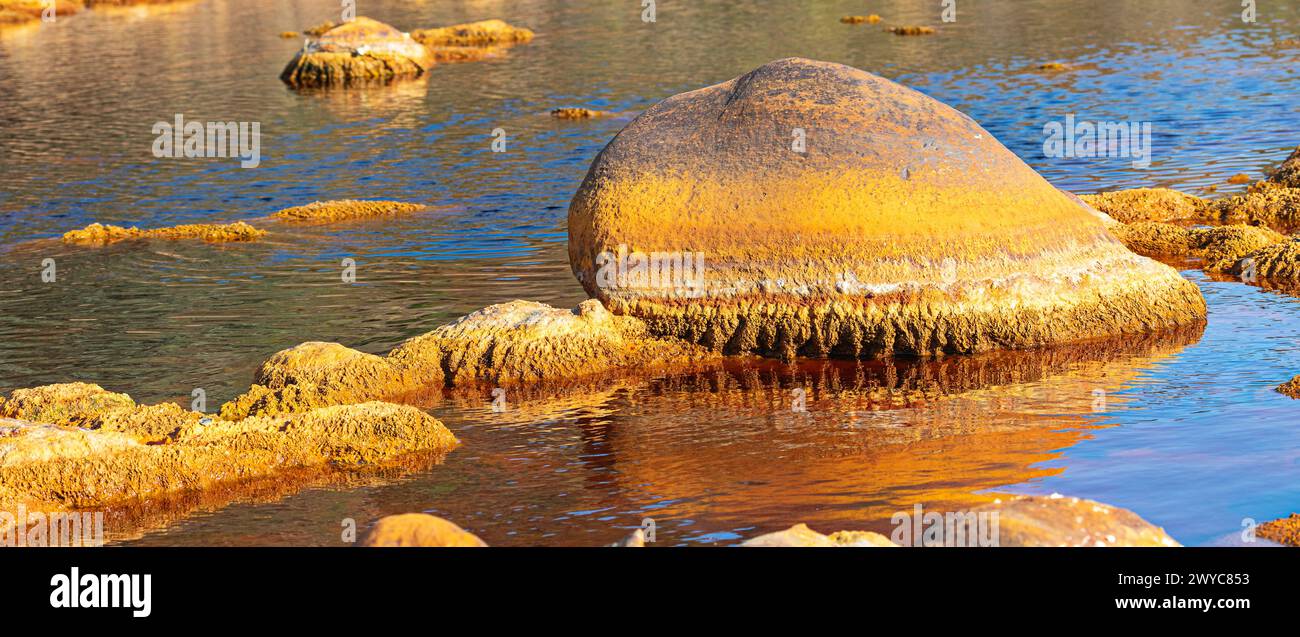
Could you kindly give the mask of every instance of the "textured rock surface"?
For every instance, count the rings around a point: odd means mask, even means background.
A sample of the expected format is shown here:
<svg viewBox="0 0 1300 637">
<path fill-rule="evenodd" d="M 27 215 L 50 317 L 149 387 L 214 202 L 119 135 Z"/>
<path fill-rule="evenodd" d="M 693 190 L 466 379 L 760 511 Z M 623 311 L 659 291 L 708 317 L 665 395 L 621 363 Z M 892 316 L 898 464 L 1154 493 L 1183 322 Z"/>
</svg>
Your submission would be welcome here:
<svg viewBox="0 0 1300 637">
<path fill-rule="evenodd" d="M 1268 181 L 1275 184 L 1289 188 L 1300 189 L 1300 147 L 1297 147 L 1292 153 L 1269 177 Z"/>
<path fill-rule="evenodd" d="M 364 17 L 358 17 L 353 20 L 327 30 L 314 40 L 310 40 L 295 56 L 281 73 L 281 79 L 292 86 L 312 86 L 335 85 L 369 81 L 388 81 L 399 78 L 420 76 L 435 63 L 428 49 L 392 26 Z"/>
<path fill-rule="evenodd" d="M 412 38 L 426 46 L 433 47 L 483 47 L 502 44 L 525 43 L 533 39 L 534 33 L 528 29 L 513 26 L 499 19 L 491 19 L 476 22 L 429 29 L 419 29 L 411 33 Z"/>
<path fill-rule="evenodd" d="M 1277 391 L 1291 397 L 1300 399 L 1300 375 L 1297 376 L 1277 387 Z"/>
<path fill-rule="evenodd" d="M 227 224 L 188 224 L 169 227 L 143 230 L 135 227 L 126 228 L 118 226 L 93 223 L 82 229 L 70 231 L 63 235 L 63 241 L 69 243 L 103 245 L 125 240 L 144 239 L 174 240 L 181 239 L 199 239 L 210 242 L 231 242 L 256 240 L 267 233 L 243 222 L 236 222 Z"/>
<path fill-rule="evenodd" d="M 746 547 L 799 547 L 803 548 L 818 547 L 898 547 L 885 536 L 873 532 L 857 531 L 842 531 L 827 535 L 820 534 L 801 523 L 785 530 L 766 534 L 745 541 L 740 545 Z"/>
<path fill-rule="evenodd" d="M 363 540 L 362 545 L 368 547 L 486 547 L 487 543 L 448 520 L 428 514 L 417 513 L 387 516 L 379 520 Z"/>
<path fill-rule="evenodd" d="M 772 62 L 738 79 L 665 99 L 630 123 L 595 159 L 569 210 L 570 263 L 586 290 L 616 313 L 644 318 L 653 333 L 680 337 L 728 352 L 752 351 L 770 355 L 875 355 L 980 351 L 1143 331 L 1204 320 L 1204 302 L 1197 288 L 1166 266 L 1132 254 L 1114 239 L 1090 209 L 1053 187 L 966 116 L 919 93 L 850 67 L 801 59 Z M 652 278 L 605 276 L 621 247 L 636 253 L 702 253 L 705 265 L 698 287 L 656 284 Z M 803 131 L 807 152 L 797 152 L 798 129 Z"/>
<path fill-rule="evenodd" d="M 426 209 L 425 205 L 393 201 L 334 200 L 330 201 L 318 201 L 310 204 L 283 209 L 272 215 L 277 219 L 296 222 L 330 222 L 355 219 L 386 217 L 416 212 Z"/>
<path fill-rule="evenodd" d="M 1180 546 L 1162 530 L 1127 510 L 1085 499 L 1054 495 L 1050 496 L 1017 496 L 974 509 L 975 513 L 998 512 L 999 547 L 1055 546 L 1098 547 L 1120 546 L 1142 547 Z"/>
<path fill-rule="evenodd" d="M 1232 225 L 1208 228 L 1187 228 L 1159 222 L 1140 222 L 1132 224 L 1112 227 L 1112 231 L 1130 249 L 1139 254 L 1173 256 L 1198 256 L 1204 258 L 1203 269 L 1212 272 L 1239 272 L 1239 263 L 1246 258 L 1255 258 L 1264 249 L 1288 241 L 1284 235 L 1263 226 Z"/>
<path fill-rule="evenodd" d="M 1080 196 L 1084 201 L 1120 222 L 1129 223 L 1144 221 L 1165 221 L 1200 218 L 1208 204 L 1203 199 L 1167 188 L 1142 188 L 1108 192 Z"/>
<path fill-rule="evenodd" d="M 573 310 L 558 309 L 539 303 L 518 301 L 490 306 L 405 342 L 384 357 L 359 352 L 334 343 L 306 343 L 274 355 L 260 367 L 249 392 L 222 407 L 222 417 L 236 419 L 252 414 L 292 413 L 328 404 L 340 404 L 395 396 L 435 387 L 494 386 L 565 381 L 618 368 L 643 367 L 707 358 L 713 354 L 685 342 L 651 338 L 641 320 L 609 314 L 597 301 L 589 300 Z"/>
<path fill-rule="evenodd" d="M 1300 514 L 1293 513 L 1289 517 L 1271 521 L 1261 524 L 1256 529 L 1256 536 L 1290 546 L 1300 547 Z"/>
<path fill-rule="evenodd" d="M 376 466 L 417 451 L 448 452 L 456 446 L 456 439 L 439 421 L 413 407 L 376 402 L 323 408 L 292 416 L 249 418 L 236 423 L 211 418 L 173 406 L 139 406 L 94 386 L 20 389 L 3 405 L 7 413 L 34 415 L 48 422 L 8 421 L 0 438 L 0 509 L 11 503 L 35 504 L 50 510 L 99 506 L 273 475 L 291 469 Z M 72 428 L 64 423 L 75 423 L 87 428 Z"/>
</svg>

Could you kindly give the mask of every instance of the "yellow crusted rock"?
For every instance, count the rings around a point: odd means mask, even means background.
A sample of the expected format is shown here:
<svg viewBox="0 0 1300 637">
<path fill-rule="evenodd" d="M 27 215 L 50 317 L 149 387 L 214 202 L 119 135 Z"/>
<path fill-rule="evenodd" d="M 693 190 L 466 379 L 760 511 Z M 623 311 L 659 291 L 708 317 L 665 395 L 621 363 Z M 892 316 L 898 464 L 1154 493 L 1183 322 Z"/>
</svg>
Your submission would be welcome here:
<svg viewBox="0 0 1300 637">
<path fill-rule="evenodd" d="M 456 547 L 467 548 L 488 546 L 481 539 L 448 520 L 428 514 L 414 513 L 388 516 L 379 520 L 363 540 L 362 546 L 371 547 Z"/>
<path fill-rule="evenodd" d="M 1017 496 L 973 509 L 974 514 L 997 512 L 998 545 L 1004 547 L 1057 546 L 1086 547 L 1171 547 L 1180 545 L 1160 528 L 1150 524 L 1131 511 L 1085 499 L 1066 497 L 1055 494 L 1051 496 Z"/>
<path fill-rule="evenodd" d="M 482 47 L 502 44 L 525 43 L 533 39 L 534 33 L 528 29 L 513 26 L 499 19 L 491 19 L 476 22 L 436 28 L 414 30 L 410 36 L 423 45 L 430 47 Z"/>
<path fill-rule="evenodd" d="M 317 86 L 340 85 L 369 81 L 386 82 L 399 78 L 420 76 L 435 63 L 428 49 L 404 33 L 389 25 L 364 17 L 357 17 L 351 21 L 328 29 L 306 44 L 287 65 L 281 74 L 281 80 L 292 86 Z"/>
<path fill-rule="evenodd" d="M 339 200 L 319 201 L 310 204 L 283 209 L 273 215 L 276 219 L 295 222 L 332 222 L 345 220 L 392 216 L 420 211 L 426 209 L 425 205 L 393 201 Z"/>
<path fill-rule="evenodd" d="M 1053 187 L 967 116 L 910 89 L 851 67 L 796 58 L 771 63 L 734 80 L 665 99 L 630 123 L 596 158 L 569 208 L 569 263 L 586 290 L 616 313 L 644 318 L 653 334 L 681 337 L 726 352 L 750 351 L 789 358 L 799 354 L 867 356 L 982 351 L 1145 331 L 1202 321 L 1206 311 L 1199 290 L 1168 267 L 1132 253 L 1110 235 L 1094 211 Z M 656 254 L 679 257 L 686 277 L 643 276 Z"/>
<path fill-rule="evenodd" d="M 806 524 L 800 523 L 785 530 L 766 534 L 745 541 L 740 545 L 746 547 L 776 547 L 791 548 L 834 547 L 895 547 L 898 546 L 884 536 L 874 532 L 858 531 L 840 531 L 827 536 L 810 529 Z"/>
<path fill-rule="evenodd" d="M 135 227 L 127 228 L 118 226 L 93 223 L 80 230 L 69 231 L 63 235 L 63 242 L 94 245 L 104 245 L 126 240 L 145 239 L 171 240 L 188 239 L 199 239 L 210 242 L 235 242 L 256 240 L 267 233 L 243 222 L 236 222 L 228 224 L 188 224 L 169 227 L 143 230 Z"/>
<path fill-rule="evenodd" d="M 1141 188 L 1107 192 L 1080 196 L 1084 201 L 1120 222 L 1129 223 L 1144 221 L 1165 221 L 1200 218 L 1209 204 L 1203 199 L 1168 188 Z"/>
</svg>

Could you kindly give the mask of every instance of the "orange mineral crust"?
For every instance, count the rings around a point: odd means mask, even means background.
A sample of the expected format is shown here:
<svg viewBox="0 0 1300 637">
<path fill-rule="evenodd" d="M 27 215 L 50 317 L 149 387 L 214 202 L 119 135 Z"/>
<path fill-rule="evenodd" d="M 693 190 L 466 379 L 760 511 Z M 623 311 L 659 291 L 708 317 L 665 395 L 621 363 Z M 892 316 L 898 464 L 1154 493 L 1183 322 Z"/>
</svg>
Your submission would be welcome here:
<svg viewBox="0 0 1300 637">
<path fill-rule="evenodd" d="M 654 335 L 681 337 L 722 351 L 797 356 L 967 353 L 1146 331 L 1204 320 L 1205 305 L 1198 288 L 1169 267 L 1130 252 L 1106 230 L 1099 216 L 1043 179 L 969 117 L 918 92 L 860 70 L 836 64 L 793 58 L 772 62 L 731 81 L 667 98 L 635 119 L 597 156 L 569 208 L 570 265 L 585 289 L 615 313 L 643 318 Z"/>
</svg>

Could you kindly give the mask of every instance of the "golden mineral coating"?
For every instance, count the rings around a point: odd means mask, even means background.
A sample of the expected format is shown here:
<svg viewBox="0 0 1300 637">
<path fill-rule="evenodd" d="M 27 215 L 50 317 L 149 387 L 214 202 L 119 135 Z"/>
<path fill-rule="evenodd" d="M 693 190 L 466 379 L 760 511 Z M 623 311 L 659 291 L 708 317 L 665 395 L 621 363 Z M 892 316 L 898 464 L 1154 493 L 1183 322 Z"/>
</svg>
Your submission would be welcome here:
<svg viewBox="0 0 1300 637">
<path fill-rule="evenodd" d="M 1059 546 L 1084 547 L 1172 547 L 1181 545 L 1159 528 L 1149 523 L 1130 511 L 1090 500 L 1054 495 L 1048 496 L 1014 496 L 971 510 L 977 514 L 997 513 L 998 545 L 1004 547 Z"/>
<path fill-rule="evenodd" d="M 392 216 L 425 210 L 427 206 L 396 201 L 334 200 L 330 201 L 317 201 L 306 205 L 287 208 L 275 213 L 273 217 L 283 221 L 306 222 L 330 222 L 346 220 Z"/>
<path fill-rule="evenodd" d="M 885 536 L 873 532 L 859 531 L 840 531 L 827 536 L 810 529 L 806 524 L 800 523 L 785 530 L 766 534 L 747 540 L 740 545 L 746 547 L 793 547 L 800 548 L 823 547 L 898 547 Z"/>
<path fill-rule="evenodd" d="M 907 36 L 920 35 L 926 35 L 935 33 L 936 31 L 933 27 L 925 26 L 897 26 L 887 28 L 886 31 L 899 35 Z"/>
<path fill-rule="evenodd" d="M 47 8 L 53 8 L 55 16 L 60 16 L 72 15 L 84 9 L 84 3 L 79 0 L 60 0 L 52 4 L 47 0 L 0 0 L 0 26 L 26 24 L 40 21 Z"/>
<path fill-rule="evenodd" d="M 329 29 L 316 38 L 308 41 L 282 71 L 281 80 L 292 86 L 312 86 L 337 85 L 369 81 L 388 81 L 398 78 L 420 76 L 435 63 L 428 49 L 404 33 L 389 25 L 364 17 L 358 17 L 350 21 Z"/>
<path fill-rule="evenodd" d="M 1292 153 L 1269 177 L 1268 181 L 1277 185 L 1289 188 L 1300 188 L 1300 147 L 1297 147 Z"/>
<path fill-rule="evenodd" d="M 1233 268 L 1227 271 L 1233 274 L 1246 275 L 1251 278 L 1255 278 L 1281 282 L 1286 281 L 1300 281 L 1300 241 L 1292 240 L 1272 244 L 1250 253 Z"/>
<path fill-rule="evenodd" d="M 410 36 L 421 44 L 431 47 L 445 46 L 454 47 L 484 47 L 492 45 L 523 43 L 531 41 L 534 37 L 534 33 L 528 29 L 513 26 L 499 19 L 491 19 L 476 22 L 436 28 L 414 30 Z"/>
<path fill-rule="evenodd" d="M 854 15 L 841 17 L 840 22 L 848 24 L 877 23 L 881 21 L 881 16 L 874 14 L 868 15 Z"/>
<path fill-rule="evenodd" d="M 440 422 L 416 408 L 378 402 L 320 408 L 291 416 L 248 418 L 235 423 L 184 410 L 175 405 L 137 406 L 128 396 L 106 391 L 95 385 L 72 383 L 18 390 L 0 405 L 3 417 L 20 419 L 0 422 L 0 510 L 10 503 L 34 504 L 53 510 L 107 505 L 131 499 L 145 498 L 191 489 L 208 488 L 224 482 L 263 477 L 290 469 L 369 466 L 385 463 L 405 454 L 421 451 L 448 452 L 457 445 L 455 438 Z"/>
<path fill-rule="evenodd" d="M 594 110 L 578 107 L 563 107 L 551 110 L 551 116 L 558 119 L 586 119 L 602 117 L 609 115 L 610 113 L 604 111 Z"/>
<path fill-rule="evenodd" d="M 490 306 L 420 336 L 408 340 L 383 357 L 359 352 L 336 343 L 309 342 L 275 354 L 259 368 L 250 391 L 221 407 L 222 417 L 232 420 L 259 414 L 294 413 L 321 406 L 387 398 L 437 387 L 506 386 L 524 383 L 562 382 L 619 368 L 646 367 L 705 359 L 713 354 L 683 341 L 652 338 L 639 319 L 613 315 L 592 299 L 572 310 L 558 309 L 541 303 L 517 301 Z"/>
<path fill-rule="evenodd" d="M 212 243 L 250 241 L 258 239 L 267 233 L 244 222 L 236 222 L 227 224 L 187 224 L 169 227 L 142 230 L 136 227 L 125 228 L 118 226 L 93 223 L 82 229 L 70 231 L 62 236 L 63 242 L 90 245 L 105 245 L 127 240 L 150 239 L 165 240 L 200 239 Z"/>
<path fill-rule="evenodd" d="M 487 543 L 448 520 L 436 516 L 420 513 L 387 516 L 380 519 L 370 531 L 362 542 L 363 547 L 486 547 Z"/>
<path fill-rule="evenodd" d="M 1263 226 L 1233 225 L 1204 228 L 1187 228 L 1171 224 L 1154 222 L 1141 222 L 1115 226 L 1111 230 L 1129 249 L 1139 254 L 1153 256 L 1196 256 L 1204 258 L 1203 269 L 1212 272 L 1235 272 L 1244 258 L 1264 258 L 1266 254 L 1273 254 L 1277 251 L 1260 252 L 1265 249 L 1288 241 L 1286 236 Z M 1268 269 L 1271 274 L 1276 269 L 1279 275 L 1285 267 Z M 1272 263 L 1278 260 L 1268 259 Z"/>
<path fill-rule="evenodd" d="M 615 313 L 645 319 L 652 334 L 678 337 L 729 353 L 750 351 L 789 359 L 795 356 L 967 353 L 1153 330 L 1203 321 L 1206 307 L 1197 287 L 1169 267 L 1131 253 L 1108 232 L 1096 212 L 1049 184 L 970 118 L 922 94 L 866 72 L 836 64 L 793 58 L 773 62 L 728 82 L 668 98 L 633 120 L 596 158 L 569 208 L 570 265 L 587 292 Z"/>
<path fill-rule="evenodd" d="M 1123 223 L 1131 223 L 1143 221 L 1165 221 L 1201 218 L 1208 203 L 1203 199 L 1168 188 L 1141 188 L 1115 191 L 1079 196 L 1087 203 Z"/>
<path fill-rule="evenodd" d="M 1290 546 L 1300 547 L 1300 514 L 1294 513 L 1288 517 L 1263 523 L 1256 527 L 1256 536 Z"/>
<path fill-rule="evenodd" d="M 1277 391 L 1292 398 L 1300 399 L 1300 375 L 1297 376 L 1277 387 Z"/>
</svg>

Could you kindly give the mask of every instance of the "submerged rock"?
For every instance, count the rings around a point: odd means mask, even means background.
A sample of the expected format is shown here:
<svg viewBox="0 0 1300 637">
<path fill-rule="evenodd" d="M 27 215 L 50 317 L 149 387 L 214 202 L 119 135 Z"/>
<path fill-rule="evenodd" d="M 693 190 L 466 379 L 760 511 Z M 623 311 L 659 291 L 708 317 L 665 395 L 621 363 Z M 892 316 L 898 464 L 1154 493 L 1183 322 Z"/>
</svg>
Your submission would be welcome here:
<svg viewBox="0 0 1300 637">
<path fill-rule="evenodd" d="M 586 290 L 616 313 L 644 318 L 653 334 L 679 337 L 723 351 L 796 356 L 966 353 L 1144 331 L 1202 321 L 1206 310 L 1198 288 L 1169 267 L 1131 253 L 1108 233 L 1097 213 L 1052 186 L 965 115 L 910 89 L 848 66 L 786 58 L 725 83 L 671 97 L 646 111 L 620 132 L 596 158 L 569 209 L 570 264 Z M 686 278 L 662 275 L 666 264 L 686 271 Z"/>
<path fill-rule="evenodd" d="M 632 317 L 614 316 L 593 299 L 572 310 L 557 309 L 540 303 L 519 301 L 490 306 L 401 344 L 385 357 L 365 354 L 334 343 L 306 343 L 276 354 L 259 368 L 251 390 L 222 407 L 222 417 L 236 419 L 252 414 L 292 413 L 328 404 L 340 404 L 401 395 L 434 387 L 505 386 L 526 383 L 563 382 L 612 369 L 661 365 L 710 357 L 709 353 L 682 341 L 651 338 L 642 322 Z"/>
<path fill-rule="evenodd" d="M 291 416 L 248 418 L 236 423 L 212 418 L 171 405 L 137 406 L 122 394 L 108 393 L 94 385 L 64 386 L 16 391 L 4 404 L 5 411 L 50 422 L 11 421 L 0 441 L 0 511 L 13 502 L 41 506 L 46 510 L 97 507 L 276 474 L 287 470 L 378 466 L 417 451 L 448 452 L 458 444 L 454 436 L 439 421 L 413 407 L 376 402 L 322 408 Z"/>
<path fill-rule="evenodd" d="M 899 35 L 908 36 L 933 34 L 937 31 L 932 27 L 926 26 L 897 26 L 887 28 L 886 31 Z"/>
<path fill-rule="evenodd" d="M 258 239 L 267 233 L 244 222 L 235 222 L 227 224 L 187 224 L 169 227 L 143 230 L 136 227 L 125 228 L 118 226 L 93 223 L 80 230 L 75 230 L 65 233 L 62 238 L 65 243 L 104 245 L 127 240 L 150 239 L 166 240 L 197 239 L 215 243 L 249 241 Z"/>
<path fill-rule="evenodd" d="M 351 21 L 329 29 L 313 40 L 309 40 L 282 71 L 280 79 L 292 86 L 310 86 L 337 85 L 369 81 L 387 82 L 399 78 L 420 76 L 435 63 L 429 50 L 406 34 L 389 25 L 364 17 L 358 17 Z"/>
<path fill-rule="evenodd" d="M 1079 196 L 1084 201 L 1122 223 L 1131 223 L 1145 221 L 1166 221 L 1201 218 L 1208 204 L 1205 200 L 1176 190 L 1165 188 L 1139 188 L 1135 189 L 1106 192 Z"/>
<path fill-rule="evenodd" d="M 785 530 L 766 534 L 748 540 L 742 543 L 742 547 L 795 547 L 799 548 L 820 547 L 898 547 L 885 536 L 873 532 L 859 531 L 840 531 L 827 536 L 810 529 L 806 524 L 800 523 Z"/>
<path fill-rule="evenodd" d="M 379 520 L 363 540 L 362 546 L 371 547 L 486 547 L 487 543 L 453 523 L 440 517 L 419 513 L 387 516 Z"/>
<path fill-rule="evenodd" d="M 1263 523 L 1256 527 L 1256 536 L 1286 545 L 1300 547 L 1300 514 L 1294 513 L 1288 517 Z"/>
<path fill-rule="evenodd" d="M 973 509 L 974 514 L 997 512 L 998 546 L 1006 547 L 1057 546 L 1086 547 L 1164 547 L 1181 546 L 1160 528 L 1152 525 L 1130 511 L 1086 499 L 1066 497 L 1055 494 L 1051 496 L 1017 496 Z"/>
<path fill-rule="evenodd" d="M 531 41 L 535 34 L 529 29 L 513 26 L 499 19 L 491 19 L 481 21 L 436 28 L 415 30 L 411 33 L 411 37 L 427 47 L 484 47 L 492 45 L 523 43 Z"/>
<path fill-rule="evenodd" d="M 859 15 L 845 16 L 840 18 L 840 22 L 847 24 L 877 23 L 881 21 L 881 16 L 874 14 L 868 15 Z"/>
<path fill-rule="evenodd" d="M 551 116 L 560 119 L 586 119 L 602 117 L 610 115 L 608 112 L 576 107 L 564 107 L 551 110 Z"/>
<path fill-rule="evenodd" d="M 1277 391 L 1292 398 L 1300 399 L 1300 375 L 1297 376 L 1277 387 Z"/>
<path fill-rule="evenodd" d="M 345 220 L 392 216 L 421 211 L 427 209 L 425 205 L 393 201 L 339 200 L 319 201 L 310 204 L 283 209 L 272 216 L 283 221 L 333 222 Z"/>
</svg>

